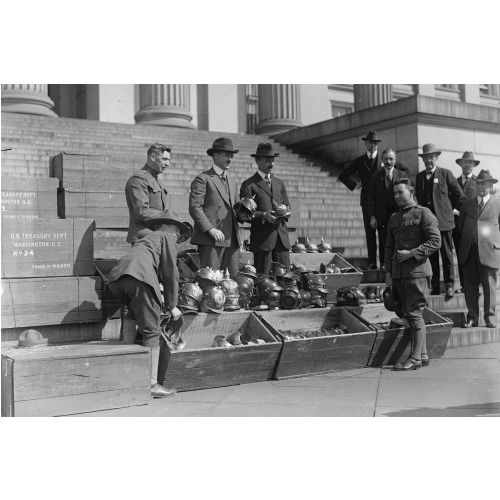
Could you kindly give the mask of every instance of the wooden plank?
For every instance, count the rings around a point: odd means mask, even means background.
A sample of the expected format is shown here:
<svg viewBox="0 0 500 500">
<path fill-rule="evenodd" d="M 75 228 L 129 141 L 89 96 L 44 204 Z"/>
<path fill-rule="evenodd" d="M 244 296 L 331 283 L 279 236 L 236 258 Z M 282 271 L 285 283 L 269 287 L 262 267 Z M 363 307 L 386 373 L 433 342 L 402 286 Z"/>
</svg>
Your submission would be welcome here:
<svg viewBox="0 0 500 500">
<path fill-rule="evenodd" d="M 12 417 L 14 414 L 14 400 L 13 365 L 13 360 L 3 355 L 2 356 L 2 364 L 1 387 L 1 417 Z"/>
</svg>

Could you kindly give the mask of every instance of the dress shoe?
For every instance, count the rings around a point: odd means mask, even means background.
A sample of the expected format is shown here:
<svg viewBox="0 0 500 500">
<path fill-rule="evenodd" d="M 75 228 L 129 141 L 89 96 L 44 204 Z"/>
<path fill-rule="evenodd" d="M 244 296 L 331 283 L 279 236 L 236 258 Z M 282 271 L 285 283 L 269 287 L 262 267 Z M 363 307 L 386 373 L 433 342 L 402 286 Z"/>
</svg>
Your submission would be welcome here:
<svg viewBox="0 0 500 500">
<path fill-rule="evenodd" d="M 447 286 L 446 290 L 445 297 L 450 298 L 452 298 L 454 296 L 454 292 L 452 287 L 451 286 Z"/>
<path fill-rule="evenodd" d="M 429 366 L 430 362 L 428 355 L 423 355 L 422 353 L 421 358 L 421 362 L 422 366 Z"/>
<path fill-rule="evenodd" d="M 462 326 L 462 328 L 466 328 L 477 327 L 478 325 L 478 323 L 473 321 L 472 319 L 468 319 Z"/>
<path fill-rule="evenodd" d="M 173 388 L 166 388 L 158 383 L 155 383 L 155 384 L 151 386 L 151 396 L 154 398 L 165 398 L 170 397 L 175 395 L 177 391 Z"/>
<path fill-rule="evenodd" d="M 396 371 L 408 371 L 417 369 L 421 367 L 422 367 L 422 362 L 419 360 L 414 360 L 413 358 L 409 357 L 405 362 L 395 364 L 393 370 Z"/>
<path fill-rule="evenodd" d="M 461 287 L 460 289 L 455 292 L 456 293 L 462 293 L 463 295 L 464 291 L 464 287 Z"/>
<path fill-rule="evenodd" d="M 489 328 L 496 328 L 496 324 L 494 323 L 486 323 L 486 327 Z"/>
</svg>

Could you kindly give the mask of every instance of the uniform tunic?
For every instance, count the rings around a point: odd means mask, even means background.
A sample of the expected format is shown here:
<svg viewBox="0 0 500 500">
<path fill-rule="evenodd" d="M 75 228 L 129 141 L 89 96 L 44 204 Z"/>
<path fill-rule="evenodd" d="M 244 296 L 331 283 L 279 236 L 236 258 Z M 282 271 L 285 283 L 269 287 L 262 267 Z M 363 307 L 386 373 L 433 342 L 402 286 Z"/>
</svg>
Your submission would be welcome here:
<svg viewBox="0 0 500 500">
<path fill-rule="evenodd" d="M 430 210 L 419 205 L 411 205 L 403 208 L 391 216 L 386 246 L 385 263 L 386 272 L 392 272 L 394 290 L 400 298 L 405 315 L 411 325 L 412 339 L 412 350 L 410 356 L 417 360 L 421 360 L 421 354 L 426 354 L 425 334 L 426 335 L 425 323 L 422 316 L 422 310 L 426 304 L 429 285 L 429 278 L 432 274 L 432 269 L 428 257 L 440 249 L 441 238 L 437 220 Z M 412 254 L 411 258 L 403 262 L 398 262 L 396 258 L 398 250 L 409 250 Z"/>
</svg>

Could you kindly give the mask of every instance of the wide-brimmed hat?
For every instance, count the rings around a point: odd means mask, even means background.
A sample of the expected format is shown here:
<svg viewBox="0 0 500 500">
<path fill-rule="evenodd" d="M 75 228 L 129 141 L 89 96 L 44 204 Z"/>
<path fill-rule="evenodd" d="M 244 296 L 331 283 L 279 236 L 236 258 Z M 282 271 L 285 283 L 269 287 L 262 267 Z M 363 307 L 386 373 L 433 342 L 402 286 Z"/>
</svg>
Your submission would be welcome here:
<svg viewBox="0 0 500 500">
<path fill-rule="evenodd" d="M 465 160 L 474 162 L 475 165 L 473 166 L 477 166 L 480 162 L 479 160 L 475 160 L 473 153 L 468 151 L 465 151 L 463 154 L 462 158 L 456 159 L 456 163 L 461 166 L 462 166 L 463 161 Z"/>
<path fill-rule="evenodd" d="M 498 182 L 498 180 L 492 177 L 489 171 L 490 170 L 481 170 L 481 171 L 478 175 L 475 181 L 476 183 L 481 182 L 490 182 L 494 184 Z"/>
<path fill-rule="evenodd" d="M 212 157 L 214 153 L 218 151 L 222 151 L 234 154 L 239 152 L 233 148 L 233 144 L 231 138 L 222 137 L 217 139 L 213 142 L 213 146 L 207 150 L 207 154 Z"/>
<path fill-rule="evenodd" d="M 43 337 L 39 331 L 33 329 L 29 329 L 22 332 L 19 337 L 18 347 L 31 347 L 41 345 L 47 345 L 48 339 Z"/>
<path fill-rule="evenodd" d="M 254 154 L 250 154 L 251 157 L 275 157 L 279 156 L 279 153 L 273 153 L 273 148 L 272 144 L 268 143 L 261 143 L 257 146 L 256 153 Z"/>
<path fill-rule="evenodd" d="M 178 242 L 180 243 L 190 238 L 193 234 L 193 226 L 188 222 L 182 221 L 180 217 L 172 210 L 165 210 L 157 217 L 149 220 L 145 222 L 146 228 L 153 231 L 155 226 L 161 224 L 174 225 L 180 229 L 180 237 Z"/>
<path fill-rule="evenodd" d="M 373 142 L 382 142 L 382 140 L 378 138 L 378 135 L 376 131 L 372 131 L 372 130 L 364 137 L 362 137 L 362 140 L 366 142 L 368 140 L 372 141 Z"/>
<path fill-rule="evenodd" d="M 437 149 L 435 145 L 431 143 L 427 144 L 424 144 L 422 148 L 422 153 L 417 155 L 421 157 L 425 155 L 433 154 L 437 154 L 439 156 L 441 153 L 441 151 Z"/>
</svg>

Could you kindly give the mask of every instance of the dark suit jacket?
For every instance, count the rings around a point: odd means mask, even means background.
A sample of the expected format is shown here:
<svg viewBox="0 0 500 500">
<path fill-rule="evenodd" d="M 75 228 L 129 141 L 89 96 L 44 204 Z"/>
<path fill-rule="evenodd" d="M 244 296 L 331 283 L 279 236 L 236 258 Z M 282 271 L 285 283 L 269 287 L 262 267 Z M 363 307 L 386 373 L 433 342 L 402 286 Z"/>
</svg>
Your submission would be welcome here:
<svg viewBox="0 0 500 500">
<path fill-rule="evenodd" d="M 499 268 L 500 246 L 500 198 L 491 196 L 480 215 L 478 213 L 478 204 L 477 197 L 464 201 L 460 211 L 458 227 L 462 234 L 462 238 L 458 254 L 459 262 L 462 265 L 467 259 L 475 232 L 477 235 L 479 259 L 482 265 L 495 269 Z"/>
<path fill-rule="evenodd" d="M 139 239 L 125 255 L 121 257 L 111 270 L 109 276 L 109 282 L 116 281 L 124 275 L 129 275 L 144 283 L 148 284 L 155 292 L 160 304 L 162 300 L 160 288 L 160 278 L 164 288 L 165 305 L 170 308 L 177 306 L 178 294 L 178 280 L 179 276 L 176 259 L 177 255 L 177 240 L 174 235 L 163 231 L 156 231 L 143 238 Z"/>
<path fill-rule="evenodd" d="M 167 208 L 167 191 L 156 177 L 151 173 L 152 171 L 146 164 L 142 169 L 134 173 L 128 180 L 125 187 L 125 194 L 129 212 L 129 227 L 126 241 L 131 243 L 135 241 L 137 232 L 145 228 L 146 221 L 156 217 Z"/>
<path fill-rule="evenodd" d="M 407 177 L 406 173 L 398 169 L 394 168 L 393 173 L 393 178 L 389 188 L 386 188 L 385 180 L 386 176 L 386 172 L 384 168 L 382 168 L 374 173 L 370 180 L 368 195 L 368 213 L 370 217 L 375 216 L 378 224 L 383 224 L 385 220 L 388 211 L 393 213 L 397 211 L 398 207 L 394 199 L 394 181 Z"/>
<path fill-rule="evenodd" d="M 476 181 L 477 177 L 476 175 L 472 175 L 470 180 L 466 183 L 465 190 L 464 187 L 461 174 L 457 179 L 457 181 L 460 187 L 463 191 L 465 198 L 465 199 L 469 199 L 473 198 L 477 196 L 476 189 Z"/>
<path fill-rule="evenodd" d="M 273 209 L 272 200 L 279 204 L 290 205 L 285 186 L 282 180 L 274 176 L 271 177 L 272 194 L 263 178 L 256 172 L 253 176 L 243 182 L 240 191 L 240 197 L 252 197 L 255 195 L 254 199 L 257 204 L 257 209 L 254 218 L 251 222 L 250 243 L 250 251 L 255 252 L 270 251 L 275 248 L 278 236 L 279 236 L 285 248 L 290 248 L 287 226 L 284 220 L 278 224 L 272 224 L 262 219 L 263 214 Z"/>
<path fill-rule="evenodd" d="M 223 183 L 213 168 L 211 168 L 195 177 L 191 184 L 189 199 L 189 212 L 194 222 L 194 233 L 191 239 L 191 244 L 229 247 L 237 242 L 231 242 L 233 231 L 235 231 L 238 245 L 241 246 L 236 216 L 233 207 L 237 200 L 237 187 L 234 178 L 229 174 L 227 180 L 229 187 L 229 197 Z M 224 242 L 217 242 L 207 233 L 212 227 L 224 232 L 225 238 Z"/>
<path fill-rule="evenodd" d="M 356 188 L 357 183 L 352 180 L 350 176 L 357 172 L 361 183 L 360 206 L 367 206 L 368 202 L 368 198 L 369 186 L 371 177 L 376 171 L 380 170 L 381 152 L 377 150 L 377 155 L 373 164 L 374 165 L 370 165 L 370 161 L 367 156 L 366 152 L 361 156 L 355 159 L 348 167 L 343 170 L 337 178 L 343 183 L 352 191 Z M 398 162 L 395 165 L 395 169 L 405 171 L 409 170 L 402 164 Z"/>
<path fill-rule="evenodd" d="M 463 192 L 451 171 L 447 169 L 436 167 L 433 188 L 433 199 L 435 215 L 438 220 L 440 231 L 448 231 L 453 229 L 455 225 L 454 220 L 453 209 L 459 210 L 464 197 Z M 426 172 L 425 170 L 418 173 L 416 177 L 416 195 L 419 204 L 425 206 L 424 193 L 424 186 L 426 179 Z"/>
</svg>

